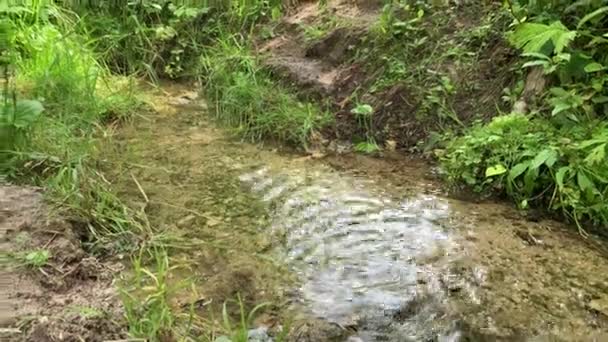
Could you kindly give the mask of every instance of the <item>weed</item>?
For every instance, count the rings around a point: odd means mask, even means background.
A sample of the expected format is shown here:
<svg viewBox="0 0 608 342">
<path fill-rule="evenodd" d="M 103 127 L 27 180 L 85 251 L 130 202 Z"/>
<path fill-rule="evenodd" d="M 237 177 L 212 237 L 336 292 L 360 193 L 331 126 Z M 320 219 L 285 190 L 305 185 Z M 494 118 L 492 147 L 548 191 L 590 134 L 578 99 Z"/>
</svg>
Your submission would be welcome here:
<svg viewBox="0 0 608 342">
<path fill-rule="evenodd" d="M 332 30 L 338 27 L 347 25 L 347 23 L 341 20 L 334 15 L 327 12 L 323 11 L 321 17 L 319 21 L 310 25 L 301 25 L 303 35 L 306 42 L 311 43 L 318 41 L 325 37 Z"/>
<path fill-rule="evenodd" d="M 25 253 L 23 257 L 23 261 L 25 265 L 31 267 L 35 268 L 39 268 L 43 267 L 47 264 L 49 259 L 51 256 L 48 250 L 41 249 Z"/>
<path fill-rule="evenodd" d="M 172 336 L 176 320 L 169 302 L 171 295 L 176 288 L 170 286 L 168 280 L 170 273 L 175 267 L 169 266 L 169 258 L 165 250 L 159 249 L 154 249 L 149 251 L 154 262 L 154 270 L 149 270 L 143 266 L 145 254 L 142 252 L 132 260 L 133 270 L 132 279 L 127 280 L 125 285 L 121 290 L 126 318 L 129 328 L 130 335 L 134 337 L 148 338 L 155 342 Z"/>
<path fill-rule="evenodd" d="M 372 153 L 380 150 L 380 148 L 377 144 L 373 136 L 373 115 L 374 109 L 368 104 L 358 104 L 350 111 L 356 118 L 359 125 L 365 132 L 365 141 L 360 142 L 355 145 L 355 151 L 365 153 Z"/>
<path fill-rule="evenodd" d="M 368 138 L 367 141 L 360 142 L 356 144 L 355 143 L 354 150 L 357 152 L 363 153 L 367 153 L 367 154 L 376 152 L 380 150 L 380 148 L 376 142 L 374 138 Z"/>
<path fill-rule="evenodd" d="M 303 103 L 299 101 L 284 88 L 276 84 L 272 81 L 268 72 L 260 66 L 257 60 L 246 46 L 235 35 L 225 39 L 219 40 L 216 45 L 208 50 L 201 60 L 201 65 L 204 72 L 203 82 L 207 93 L 214 103 L 216 116 L 221 121 L 234 127 L 246 137 L 252 140 L 259 140 L 263 138 L 272 138 L 300 145 L 305 145 L 311 133 L 321 129 L 329 123 L 329 116 L 318 107 L 310 103 Z"/>
<path fill-rule="evenodd" d="M 68 312 L 74 313 L 82 317 L 87 318 L 92 318 L 101 317 L 105 315 L 106 314 L 102 311 L 93 307 L 75 305 L 68 308 Z"/>
<path fill-rule="evenodd" d="M 248 314 L 241 299 L 240 295 L 237 295 L 237 303 L 239 307 L 239 315 L 240 315 L 238 323 L 235 325 L 231 319 L 227 309 L 227 302 L 224 303 L 222 313 L 223 325 L 224 329 L 228 336 L 222 336 L 214 341 L 248 342 L 249 340 L 249 330 L 255 317 L 258 312 L 269 304 L 267 303 L 263 303 L 255 306 Z"/>
</svg>

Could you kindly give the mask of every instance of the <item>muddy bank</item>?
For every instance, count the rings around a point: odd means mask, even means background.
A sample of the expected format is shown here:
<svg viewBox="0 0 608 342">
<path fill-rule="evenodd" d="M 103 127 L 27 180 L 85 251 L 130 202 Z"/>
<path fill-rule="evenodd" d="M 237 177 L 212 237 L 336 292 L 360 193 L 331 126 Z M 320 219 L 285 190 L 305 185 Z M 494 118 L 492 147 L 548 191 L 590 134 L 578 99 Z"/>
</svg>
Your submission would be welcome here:
<svg viewBox="0 0 608 342">
<path fill-rule="evenodd" d="M 113 284 L 113 276 L 122 270 L 122 264 L 111 262 L 103 262 L 88 254 L 81 248 L 80 234 L 85 233 L 82 229 L 57 216 L 45 203 L 40 189 L 0 184 L 0 217 L 1 249 L 7 256 L 7 269 L 3 271 L 0 298 L 3 309 L 0 324 L 3 328 L 2 341 L 102 341 L 126 338 L 126 327 L 123 320 L 123 313 L 117 290 Z M 39 265 L 31 265 L 27 256 L 35 252 L 48 253 L 48 260 L 41 261 Z"/>
<path fill-rule="evenodd" d="M 497 115 L 497 109 L 505 111 L 509 105 L 501 97 L 505 88 L 513 85 L 515 79 L 511 69 L 516 55 L 504 38 L 504 32 L 511 20 L 497 3 L 482 3 L 474 1 L 406 4 L 383 7 L 383 3 L 375 1 L 330 0 L 322 4 L 312 1 L 302 1 L 289 8 L 287 14 L 273 30 L 273 35 L 259 34 L 255 37 L 257 50 L 278 81 L 290 84 L 303 97 L 322 100 L 335 115 L 335 125 L 324 132 L 330 139 L 363 141 L 371 134 L 381 145 L 410 149 L 425 141 L 432 132 L 469 123 L 477 119 L 487 119 Z M 371 131 L 363 126 L 351 111 L 356 105 L 367 103 L 374 109 Z"/>
</svg>

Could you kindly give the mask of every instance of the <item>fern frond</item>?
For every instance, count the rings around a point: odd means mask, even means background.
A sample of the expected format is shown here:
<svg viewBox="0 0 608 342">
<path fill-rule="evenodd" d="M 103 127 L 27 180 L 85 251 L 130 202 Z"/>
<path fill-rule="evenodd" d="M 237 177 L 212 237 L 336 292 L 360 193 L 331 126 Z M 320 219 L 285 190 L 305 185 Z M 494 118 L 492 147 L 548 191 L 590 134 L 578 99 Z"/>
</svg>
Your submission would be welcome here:
<svg viewBox="0 0 608 342">
<path fill-rule="evenodd" d="M 577 31 L 571 31 L 560 22 L 556 21 L 549 25 L 534 23 L 521 23 L 509 37 L 512 44 L 518 48 L 523 49 L 524 53 L 536 53 L 540 52 L 547 42 L 551 41 L 553 45 L 553 52 L 557 54 L 561 53 L 577 35 Z"/>
</svg>

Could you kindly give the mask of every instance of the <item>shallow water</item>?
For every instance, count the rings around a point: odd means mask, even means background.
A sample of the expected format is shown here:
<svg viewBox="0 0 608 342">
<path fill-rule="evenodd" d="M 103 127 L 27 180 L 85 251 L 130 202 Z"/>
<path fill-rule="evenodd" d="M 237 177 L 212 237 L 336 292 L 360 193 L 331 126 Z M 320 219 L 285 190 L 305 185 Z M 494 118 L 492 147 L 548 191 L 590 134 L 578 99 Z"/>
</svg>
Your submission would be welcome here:
<svg viewBox="0 0 608 342">
<path fill-rule="evenodd" d="M 298 274 L 303 283 L 300 289 L 303 301 L 311 314 L 345 326 L 359 326 L 361 321 L 371 321 L 382 324 L 383 319 L 389 324 L 396 313 L 415 296 L 418 273 L 425 271 L 417 265 L 417 259 L 451 242 L 449 236 L 435 221 L 448 215 L 448 206 L 446 201 L 432 195 L 420 195 L 410 198 L 393 198 L 389 195 L 376 190 L 370 182 L 329 172 L 322 174 L 318 173 L 302 177 L 281 175 L 273 176 L 266 167 L 241 176 L 241 180 L 250 185 L 252 190 L 275 207 L 273 229 L 285 234 L 285 246 L 288 262 Z M 391 332 L 369 330 L 360 332 L 360 336 L 368 340 L 379 338 Z M 410 331 L 413 336 L 418 332 Z"/>
<path fill-rule="evenodd" d="M 204 299 L 220 305 L 240 293 L 252 307 L 257 303 L 281 300 L 290 292 L 291 305 L 277 309 L 329 323 L 345 334 L 336 340 L 322 334 L 290 342 L 359 340 L 370 341 L 491 341 L 500 340 L 601 341 L 608 328 L 608 254 L 602 240 L 581 238 L 573 229 L 549 220 L 531 222 L 505 203 L 473 203 L 449 198 L 427 164 L 396 156 L 373 158 L 357 155 L 330 156 L 317 159 L 247 144 L 227 136 L 202 114 L 202 105 L 172 105 L 163 94 L 159 99 L 158 113 L 122 130 L 121 151 L 126 160 L 121 168 L 114 168 L 123 195 L 137 204 L 142 198 L 132 180 L 135 176 L 150 198 L 149 213 L 152 224 L 209 243 L 193 251 L 186 251 L 175 257 L 191 265 L 188 274 L 196 275 L 201 296 L 185 290 L 180 295 L 180 304 Z M 183 89 L 175 88 L 173 98 L 184 99 Z M 275 326 L 282 323 L 272 318 L 260 325 Z M 284 266 L 296 276 L 295 286 Z M 312 330 L 325 330 L 313 323 Z"/>
<path fill-rule="evenodd" d="M 578 330 L 574 333 L 588 336 L 606 329 L 606 320 L 589 309 L 582 319 L 581 313 L 539 312 L 539 307 L 549 307 L 546 299 L 560 301 L 564 298 L 550 298 L 550 292 L 563 285 L 553 283 L 547 290 L 542 288 L 522 290 L 527 300 L 518 300 L 513 288 L 527 283 L 531 279 L 519 279 L 511 284 L 501 284 L 497 275 L 509 273 L 509 265 L 488 263 L 488 258 L 508 258 L 514 263 L 526 261 L 526 253 L 509 255 L 509 251 L 491 246 L 494 241 L 508 245 L 513 244 L 512 253 L 518 253 L 517 247 L 522 245 L 528 249 L 545 247 L 534 223 L 523 220 L 509 207 L 493 204 L 477 204 L 449 199 L 421 179 L 396 187 L 392 179 L 336 171 L 317 162 L 317 167 L 298 169 L 263 167 L 242 174 L 240 178 L 247 188 L 272 208 L 272 231 L 284 237 L 281 253 L 300 280 L 298 309 L 312 316 L 335 323 L 344 329 L 353 328 L 352 336 L 364 341 L 411 341 L 430 340 L 451 341 L 508 339 L 523 340 L 534 337 L 560 336 L 572 326 L 570 319 L 576 320 Z M 581 260 L 563 260 L 560 252 L 540 251 L 533 252 L 536 256 L 545 254 L 563 267 L 572 267 Z M 545 266 L 528 263 L 521 271 L 522 277 L 546 272 Z M 500 306 L 510 311 L 508 320 L 491 315 Z M 524 235 L 515 230 L 505 237 L 504 228 L 523 226 L 529 230 Z M 521 318 L 528 319 L 539 326 L 522 326 Z M 525 237 L 528 232 L 537 245 L 528 246 Z M 420 176 L 420 171 L 413 168 L 402 172 Z M 578 290 L 583 292 L 592 290 L 592 286 Z M 606 279 L 599 275 L 596 285 Z M 563 303 L 559 303 L 565 311 L 571 310 Z M 502 305 L 506 298 L 513 305 Z M 566 284 L 566 291 L 576 291 Z M 561 282 L 567 282 L 569 278 L 565 275 Z M 490 246 L 478 247 L 489 241 Z M 535 229 L 536 239 L 530 229 Z M 569 234 L 567 239 L 577 239 Z"/>
</svg>

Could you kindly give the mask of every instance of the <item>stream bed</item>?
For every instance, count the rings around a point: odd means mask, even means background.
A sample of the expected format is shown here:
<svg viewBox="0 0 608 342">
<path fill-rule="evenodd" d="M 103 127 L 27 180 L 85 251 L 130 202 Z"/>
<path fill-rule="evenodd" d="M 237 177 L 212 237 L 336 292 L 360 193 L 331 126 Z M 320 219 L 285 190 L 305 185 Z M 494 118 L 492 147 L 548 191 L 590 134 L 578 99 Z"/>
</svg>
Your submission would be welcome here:
<svg viewBox="0 0 608 342">
<path fill-rule="evenodd" d="M 239 294 L 247 306 L 280 298 L 288 303 L 274 308 L 278 313 L 259 325 L 278 326 L 276 317 L 295 316 L 289 341 L 527 341 L 608 341 L 608 255 L 604 241 L 593 237 L 584 240 L 573 228 L 550 220 L 527 218 L 507 204 L 488 201 L 472 202 L 450 198 L 429 164 L 390 153 L 378 158 L 354 154 L 332 155 L 303 155 L 241 142 L 215 126 L 203 115 L 204 105 L 192 104 L 196 96 L 180 87 L 166 88 L 156 101 L 154 115 L 121 129 L 116 149 L 108 152 L 109 158 L 121 157 L 112 169 L 122 196 L 136 206 L 142 199 L 132 179 L 137 179 L 150 199 L 146 207 L 152 224 L 162 229 L 179 232 L 193 241 L 203 240 L 205 246 L 173 257 L 190 265 L 187 273 L 196 279 L 200 297 L 184 291 L 180 303 L 199 301 L 199 297 L 221 312 L 221 303 Z"/>
<path fill-rule="evenodd" d="M 496 203 L 473 203 L 447 198 L 432 178 L 431 168 L 423 163 L 405 160 L 391 161 L 358 156 L 332 158 L 301 169 L 286 169 L 263 166 L 242 174 L 240 178 L 248 189 L 269 205 L 273 214 L 270 226 L 271 232 L 283 237 L 283 244 L 277 250 L 300 280 L 295 307 L 315 318 L 332 322 L 349 333 L 351 341 L 432 341 L 525 340 L 535 338 L 574 340 L 600 340 L 608 327 L 606 306 L 607 270 L 605 250 L 552 221 L 534 222 L 526 220 L 512 208 Z M 351 164 L 337 172 L 336 166 Z"/>
</svg>

